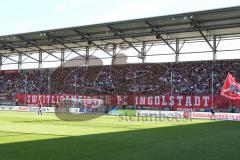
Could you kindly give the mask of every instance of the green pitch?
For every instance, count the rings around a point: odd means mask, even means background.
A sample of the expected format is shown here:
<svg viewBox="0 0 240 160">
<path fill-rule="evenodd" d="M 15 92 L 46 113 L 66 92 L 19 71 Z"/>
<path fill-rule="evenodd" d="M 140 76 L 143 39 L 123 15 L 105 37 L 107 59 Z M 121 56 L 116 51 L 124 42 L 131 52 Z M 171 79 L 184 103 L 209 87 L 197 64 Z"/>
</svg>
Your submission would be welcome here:
<svg viewBox="0 0 240 160">
<path fill-rule="evenodd" d="M 137 122 L 136 119 L 132 122 L 127 122 L 118 117 L 112 117 L 106 116 L 88 121 L 61 121 L 56 118 L 54 114 L 45 114 L 41 117 L 33 113 L 0 112 L 0 160 L 145 160 L 160 159 L 164 160 L 173 159 L 179 160 L 198 159 L 200 160 L 239 159 L 240 139 L 240 122 L 229 122 L 201 120 L 164 122 Z"/>
</svg>

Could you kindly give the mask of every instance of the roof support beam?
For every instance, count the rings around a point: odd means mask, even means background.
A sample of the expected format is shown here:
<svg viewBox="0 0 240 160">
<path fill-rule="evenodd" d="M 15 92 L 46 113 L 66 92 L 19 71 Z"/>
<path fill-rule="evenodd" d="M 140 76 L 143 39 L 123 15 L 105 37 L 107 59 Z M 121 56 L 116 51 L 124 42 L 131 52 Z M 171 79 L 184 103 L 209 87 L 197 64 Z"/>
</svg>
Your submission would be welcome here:
<svg viewBox="0 0 240 160">
<path fill-rule="evenodd" d="M 217 58 L 217 42 L 215 34 L 213 37 L 213 60 L 215 61 Z"/>
<path fill-rule="evenodd" d="M 38 68 L 42 68 L 43 59 L 42 55 L 42 51 L 40 49 L 39 54 L 39 59 Z"/>
<path fill-rule="evenodd" d="M 175 54 L 176 52 L 176 50 L 169 44 L 167 40 L 163 38 L 161 34 L 158 32 L 161 32 L 158 26 L 157 28 L 155 25 L 148 21 L 145 21 L 145 22 L 153 31 L 154 32 L 156 33 L 156 37 L 157 39 L 161 39 Z"/>
<path fill-rule="evenodd" d="M 111 65 L 115 65 L 117 53 L 116 54 L 117 50 L 116 47 L 117 49 L 117 47 L 114 43 L 113 50 L 112 61 Z"/>
<path fill-rule="evenodd" d="M 61 51 L 61 66 L 64 67 L 65 57 L 65 50 L 63 48 Z"/>
<path fill-rule="evenodd" d="M 22 61 L 23 63 L 22 59 L 22 55 L 23 54 L 19 53 L 18 58 L 18 70 L 21 70 L 22 68 Z"/>
<path fill-rule="evenodd" d="M 0 53 L 0 71 L 2 68 L 2 55 Z"/>
<path fill-rule="evenodd" d="M 1 56 L 14 62 L 18 63 L 19 62 L 13 59 L 8 56 L 6 56 L 2 54 L 1 55 Z"/>
<path fill-rule="evenodd" d="M 36 61 L 37 62 L 39 62 L 39 60 L 31 56 L 20 51 L 14 48 L 13 50 L 17 51 L 16 52 L 25 56 Z"/>
<path fill-rule="evenodd" d="M 59 61 L 60 59 L 60 58 L 54 55 L 50 52 L 49 52 L 44 49 L 43 49 L 37 45 L 35 44 L 36 43 L 31 40 L 25 38 L 21 36 L 16 36 L 19 38 L 23 40 L 37 48 L 41 51 L 50 55 L 53 57 L 58 59 Z"/>
<path fill-rule="evenodd" d="M 200 28 L 199 26 L 198 28 L 197 28 L 199 32 L 204 39 L 212 50 L 214 50 L 214 48 L 210 42 L 207 38 L 203 33 L 201 29 Z"/>
<path fill-rule="evenodd" d="M 20 54 L 25 55 L 25 56 L 34 60 L 37 62 L 39 61 L 33 57 L 29 56 L 29 55 L 22 52 L 15 48 L 14 48 L 10 45 L 5 42 L 6 41 L 0 40 L 0 42 L 4 44 L 8 49 L 10 49 L 11 52 L 15 51 L 16 52 Z"/>
<path fill-rule="evenodd" d="M 142 54 L 140 50 L 136 48 L 133 44 L 125 39 L 122 35 L 125 35 L 125 33 L 121 31 L 116 29 L 109 25 L 107 25 L 108 29 L 110 29 L 113 33 L 114 31 L 115 35 L 121 39 L 135 50 L 140 54 Z"/>
<path fill-rule="evenodd" d="M 141 51 L 142 54 L 141 55 L 142 63 L 145 63 L 146 55 L 146 42 L 142 42 L 142 53 Z"/>
<path fill-rule="evenodd" d="M 199 23 L 197 19 L 193 16 L 192 15 L 189 19 L 190 21 L 190 25 L 194 27 L 193 28 L 198 30 L 198 31 L 201 35 L 203 38 L 207 43 L 211 49 L 213 53 L 213 60 L 215 61 L 217 58 L 217 49 L 219 42 L 217 45 L 217 42 L 216 35 L 213 36 L 213 44 L 211 44 L 209 40 L 207 38 L 202 31 Z M 220 40 L 219 41 L 220 43 Z"/>
<path fill-rule="evenodd" d="M 89 64 L 89 56 L 90 58 L 89 53 L 89 47 L 86 47 L 86 55 L 85 62 L 85 66 L 88 66 Z"/>
<path fill-rule="evenodd" d="M 76 51 L 70 47 L 65 44 L 63 44 L 65 43 L 60 40 L 58 39 L 60 38 L 57 38 L 49 33 L 47 33 L 45 34 L 49 37 L 47 38 L 50 38 L 57 42 L 72 52 L 82 57 L 83 58 L 84 58 L 86 57 L 80 54 Z"/>
<path fill-rule="evenodd" d="M 180 50 L 179 43 L 179 39 L 176 39 L 176 50 L 175 54 L 176 52 L 175 58 L 175 62 L 177 62 L 178 64 L 179 60 L 179 56 Z"/>
<path fill-rule="evenodd" d="M 199 33 L 200 33 L 203 38 L 207 43 L 212 50 L 213 51 L 214 51 L 214 47 L 213 46 L 204 34 L 201 29 L 198 21 L 194 16 L 190 16 L 189 18 L 190 22 L 190 25 L 195 29 L 197 29 Z"/>
<path fill-rule="evenodd" d="M 98 45 L 94 42 L 90 40 L 88 39 L 90 38 L 87 38 L 86 34 L 85 34 L 81 32 L 76 29 L 73 30 L 84 39 L 89 42 L 88 43 L 88 44 L 92 44 L 93 45 L 104 52 L 110 56 L 112 56 L 112 54 L 110 53 L 99 45 Z"/>
</svg>

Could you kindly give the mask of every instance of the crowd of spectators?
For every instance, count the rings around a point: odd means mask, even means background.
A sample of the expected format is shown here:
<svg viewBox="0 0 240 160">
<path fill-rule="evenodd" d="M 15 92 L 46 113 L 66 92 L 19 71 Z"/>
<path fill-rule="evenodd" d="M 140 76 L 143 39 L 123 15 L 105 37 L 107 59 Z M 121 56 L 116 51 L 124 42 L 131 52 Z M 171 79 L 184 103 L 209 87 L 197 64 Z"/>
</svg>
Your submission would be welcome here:
<svg viewBox="0 0 240 160">
<path fill-rule="evenodd" d="M 169 92 L 169 87 L 165 82 L 158 78 L 165 73 L 167 68 L 166 69 L 165 65 L 159 64 L 129 64 L 127 65 L 117 65 L 112 67 L 112 77 L 113 83 L 116 89 L 116 93 L 123 94 L 165 94 Z"/>
<path fill-rule="evenodd" d="M 48 70 L 23 70 L 19 72 L 18 71 L 12 72 L 1 72 L 0 75 L 0 98 L 2 101 L 2 103 L 7 103 L 13 101 L 16 94 L 44 94 L 48 93 L 48 81 L 51 74 L 52 73 Z"/>
<path fill-rule="evenodd" d="M 236 78 L 237 81 L 240 81 L 240 75 L 238 72 L 240 68 L 240 65 L 238 60 L 230 61 L 222 61 L 190 62 L 176 63 L 154 64 L 132 64 L 108 66 L 84 66 L 78 67 L 58 68 L 55 70 L 23 70 L 17 73 L 0 73 L 0 100 L 5 99 L 12 100 L 16 94 L 122 94 L 120 95 L 129 94 L 138 94 L 161 95 L 211 95 L 212 93 L 215 95 L 219 95 L 226 76 L 228 72 L 232 73 Z"/>
<path fill-rule="evenodd" d="M 167 71 L 164 76 L 159 78 L 165 81 L 171 88 L 172 94 L 177 95 L 211 95 L 211 94 L 215 95 L 219 95 L 225 79 L 229 71 L 236 79 L 238 82 L 240 79 L 240 75 L 238 72 L 240 68 L 240 63 L 236 60 L 234 61 L 219 61 L 215 62 L 211 61 L 203 62 L 187 62 L 176 64 L 169 64 Z"/>
</svg>

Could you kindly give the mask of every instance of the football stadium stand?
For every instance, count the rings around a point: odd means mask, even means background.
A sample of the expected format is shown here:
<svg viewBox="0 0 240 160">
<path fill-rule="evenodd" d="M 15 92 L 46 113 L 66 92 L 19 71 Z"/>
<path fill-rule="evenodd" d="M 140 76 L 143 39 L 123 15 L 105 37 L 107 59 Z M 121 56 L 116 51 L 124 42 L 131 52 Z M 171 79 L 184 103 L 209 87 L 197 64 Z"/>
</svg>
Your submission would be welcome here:
<svg viewBox="0 0 240 160">
<path fill-rule="evenodd" d="M 238 80 L 240 80 L 239 68 L 240 70 L 239 60 L 223 60 L 219 57 L 223 52 L 236 55 L 240 49 L 233 47 L 229 49 L 227 45 L 221 48 L 221 44 L 227 41 L 231 43 L 235 40 L 239 42 L 240 38 L 240 29 L 239 22 L 240 16 L 239 7 L 232 7 L 221 9 L 204 11 L 126 21 L 68 28 L 20 34 L 13 35 L 1 36 L 0 41 L 0 104 L 32 105 L 31 101 L 31 96 L 38 95 L 42 97 L 56 95 L 95 96 L 99 95 L 105 97 L 105 101 L 110 101 L 110 105 L 116 106 L 118 104 L 136 107 L 136 105 L 143 107 L 148 107 L 152 106 L 157 107 L 163 106 L 172 108 L 172 106 L 185 107 L 208 107 L 215 106 L 219 108 L 225 108 L 231 106 L 240 107 L 238 103 L 227 99 L 220 96 L 221 89 L 227 74 L 230 73 Z M 185 61 L 180 59 L 189 55 L 190 58 L 196 55 L 202 57 L 196 61 Z M 27 64 L 31 64 L 36 69 L 24 69 Z M 48 103 L 44 103 L 47 107 L 52 105 L 49 98 Z M 197 44 L 199 50 L 195 50 L 194 45 Z M 49 64 L 57 64 L 54 69 Z M 164 50 L 170 53 L 159 53 Z M 157 61 L 149 63 L 149 59 Z M 112 62 L 104 65 L 104 61 Z M 190 48 L 194 49 L 190 51 L 184 47 Z M 165 60 L 164 56 L 172 60 Z M 134 63 L 127 63 L 132 59 Z M 15 65 L 15 69 L 8 68 Z M 126 96 L 132 97 L 130 101 Z M 155 53 L 150 51 L 154 48 Z M 206 58 L 206 54 L 211 58 Z M 204 43 L 205 47 L 201 47 Z M 165 49 L 161 48 L 163 45 Z"/>
</svg>

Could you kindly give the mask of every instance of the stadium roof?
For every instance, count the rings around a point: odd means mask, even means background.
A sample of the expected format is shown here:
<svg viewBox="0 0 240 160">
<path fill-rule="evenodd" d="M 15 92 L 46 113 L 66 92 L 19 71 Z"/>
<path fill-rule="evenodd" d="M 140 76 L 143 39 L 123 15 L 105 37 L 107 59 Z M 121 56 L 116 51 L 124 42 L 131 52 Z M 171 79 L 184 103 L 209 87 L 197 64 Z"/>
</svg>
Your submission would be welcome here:
<svg viewBox="0 0 240 160">
<path fill-rule="evenodd" d="M 202 11 L 171 15 L 156 17 L 132 20 L 83 26 L 59 29 L 40 31 L 27 33 L 3 36 L 0 37 L 0 54 L 22 53 L 38 51 L 48 52 L 50 50 L 55 50 L 66 49 L 75 52 L 74 48 L 94 47 L 103 49 L 104 46 L 116 44 L 126 44 L 132 47 L 137 44 L 141 44 L 143 42 L 149 42 L 162 41 L 166 43 L 178 39 L 200 39 L 204 38 L 206 41 L 209 36 L 218 36 L 223 37 L 233 35 L 237 36 L 240 35 L 240 6 L 237 7 L 225 8 L 213 10 Z"/>
</svg>

